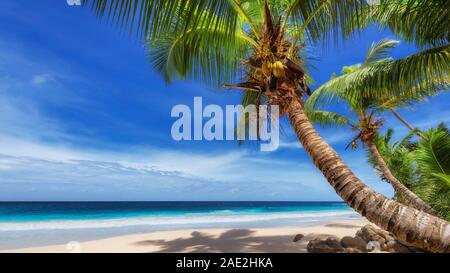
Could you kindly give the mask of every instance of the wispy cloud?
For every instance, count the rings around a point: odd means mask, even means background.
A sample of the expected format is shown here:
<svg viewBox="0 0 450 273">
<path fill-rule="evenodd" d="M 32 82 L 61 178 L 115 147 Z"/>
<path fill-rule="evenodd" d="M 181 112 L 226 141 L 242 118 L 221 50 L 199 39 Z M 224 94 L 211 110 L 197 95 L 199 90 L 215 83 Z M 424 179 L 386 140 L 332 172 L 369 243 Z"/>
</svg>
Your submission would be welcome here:
<svg viewBox="0 0 450 273">
<path fill-rule="evenodd" d="M 42 105 L 39 101 L 22 94 L 26 90 L 27 85 L 11 77 L 4 77 L 0 79 L 0 103 L 3 107 L 0 107 L 0 136 L 8 136 L 12 138 L 36 139 L 45 138 L 56 140 L 67 140 L 73 138 L 71 135 L 65 132 L 64 124 L 56 119 L 51 117 L 44 112 Z"/>
<path fill-rule="evenodd" d="M 41 75 L 36 75 L 32 77 L 31 81 L 31 85 L 36 87 L 40 87 L 44 85 L 49 82 L 55 81 L 55 79 L 53 75 L 47 74 L 39 74 Z"/>
<path fill-rule="evenodd" d="M 268 160 L 264 162 L 251 160 L 245 153 L 231 153 L 223 155 L 214 155 L 214 160 L 207 161 L 208 155 L 200 153 L 184 153 L 176 151 L 153 151 L 140 154 L 88 152 L 47 146 L 35 143 L 0 142 L 0 200 L 28 198 L 41 200 L 48 198 L 52 200 L 61 199 L 89 200 L 108 199 L 177 200 L 262 200 L 333 200 L 337 199 L 334 193 L 325 183 L 320 174 L 310 166 L 306 167 L 286 161 L 284 166 Z M 11 148 L 7 149 L 8 144 Z"/>
<path fill-rule="evenodd" d="M 0 200 L 7 200 L 27 199 L 36 200 L 183 200 L 184 197 L 206 199 L 208 194 L 213 194 L 217 189 L 226 196 L 228 191 L 225 184 L 196 177 L 188 177 L 175 172 L 160 171 L 150 167 L 134 168 L 115 162 L 80 160 L 71 160 L 66 162 L 58 161 L 50 161 L 42 159 L 26 157 L 16 157 L 0 155 L 1 168 L 0 173 L 1 180 L 0 187 Z"/>
</svg>

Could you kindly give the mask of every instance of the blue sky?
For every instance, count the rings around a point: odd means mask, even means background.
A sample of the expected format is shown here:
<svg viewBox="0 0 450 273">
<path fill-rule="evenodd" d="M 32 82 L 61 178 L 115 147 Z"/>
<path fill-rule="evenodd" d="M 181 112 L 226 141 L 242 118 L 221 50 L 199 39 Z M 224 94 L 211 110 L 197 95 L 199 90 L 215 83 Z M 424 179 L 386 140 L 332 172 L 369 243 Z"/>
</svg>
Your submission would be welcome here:
<svg viewBox="0 0 450 273">
<path fill-rule="evenodd" d="M 280 149 L 274 152 L 260 152 L 257 144 L 238 145 L 234 142 L 177 142 L 171 139 L 170 131 L 174 119 L 169 115 L 173 106 L 179 104 L 192 105 L 194 96 L 202 96 L 204 104 L 236 104 L 240 102 L 240 92 L 221 91 L 194 81 L 179 81 L 167 86 L 161 76 L 154 72 L 145 57 L 144 48 L 137 42 L 120 33 L 112 25 L 100 21 L 86 9 L 67 5 L 65 1 L 50 1 L 6 0 L 0 6 L 0 201 L 23 200 L 237 200 L 340 200 L 333 190 L 314 167 L 296 140 L 289 126 L 284 123 Z M 396 38 L 391 33 L 371 27 L 359 36 L 336 48 L 332 45 L 326 50 L 310 46 L 307 51 L 315 60 L 310 63 L 312 76 L 317 84 L 325 82 L 333 72 L 339 72 L 342 66 L 361 62 L 370 44 L 385 37 Z M 320 133 L 342 156 L 351 167 L 369 186 L 390 197 L 393 193 L 389 185 L 379 180 L 365 160 L 364 151 L 346 151 L 345 147 L 352 137 L 352 132 L 347 129 L 319 129 Z M 442 121 L 449 122 L 448 95 L 441 95 L 428 102 L 415 107 L 414 111 L 404 110 L 400 111 L 411 123 L 422 128 L 433 126 Z M 403 43 L 392 53 L 396 59 L 415 52 L 414 46 Z M 386 126 L 396 129 L 400 137 L 408 132 L 390 116 L 386 114 Z"/>
</svg>

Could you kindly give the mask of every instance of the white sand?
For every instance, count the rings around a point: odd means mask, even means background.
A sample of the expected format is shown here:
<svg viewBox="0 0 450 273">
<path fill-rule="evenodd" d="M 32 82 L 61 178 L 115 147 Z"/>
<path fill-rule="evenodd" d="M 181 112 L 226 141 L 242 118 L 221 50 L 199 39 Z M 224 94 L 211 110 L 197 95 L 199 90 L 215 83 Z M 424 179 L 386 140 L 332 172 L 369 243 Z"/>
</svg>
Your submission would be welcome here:
<svg viewBox="0 0 450 273">
<path fill-rule="evenodd" d="M 368 222 L 364 220 L 346 220 L 329 222 L 321 225 L 299 228 L 278 228 L 244 229 L 209 229 L 168 231 L 129 235 L 66 245 L 58 245 L 3 251 L 7 252 L 30 253 L 68 253 L 72 252 L 93 253 L 137 253 L 160 252 L 293 252 L 297 253 L 306 252 L 306 246 L 309 241 L 317 237 L 338 236 L 336 237 L 354 236 L 357 230 Z M 294 244 L 293 239 L 299 233 L 306 236 Z"/>
</svg>

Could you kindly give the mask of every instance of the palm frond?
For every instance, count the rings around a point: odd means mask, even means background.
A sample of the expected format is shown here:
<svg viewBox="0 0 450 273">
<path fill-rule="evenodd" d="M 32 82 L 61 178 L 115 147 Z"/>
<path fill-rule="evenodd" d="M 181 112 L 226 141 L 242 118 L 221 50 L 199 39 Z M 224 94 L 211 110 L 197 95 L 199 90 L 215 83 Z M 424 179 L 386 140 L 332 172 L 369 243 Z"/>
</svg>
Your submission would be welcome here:
<svg viewBox="0 0 450 273">
<path fill-rule="evenodd" d="M 356 71 L 362 67 L 362 64 L 354 64 L 356 65 L 347 66 L 343 66 L 342 69 L 342 73 L 343 75 L 351 73 Z"/>
<path fill-rule="evenodd" d="M 225 82 L 232 82 L 239 78 L 242 73 L 243 68 L 241 61 L 245 58 L 249 48 L 253 46 L 254 41 L 243 33 L 238 31 L 231 36 L 224 31 L 216 30 L 212 30 L 208 28 L 198 28 L 179 34 L 174 30 L 159 36 L 151 43 L 147 43 L 148 53 L 149 58 L 156 70 L 163 74 L 167 82 L 171 82 L 178 77 L 183 79 L 188 78 L 199 80 L 216 86 L 220 86 Z"/>
<path fill-rule="evenodd" d="M 256 5 L 250 5 L 248 1 L 238 0 L 230 0 L 230 2 L 233 6 L 235 10 L 239 15 L 242 20 L 247 24 L 248 24 L 250 29 L 257 39 L 259 39 L 259 34 L 257 26 L 254 19 L 255 17 L 255 10 L 249 8 Z M 260 19 L 258 15 L 256 18 Z"/>
<path fill-rule="evenodd" d="M 393 136 L 394 132 L 394 130 L 390 128 L 386 131 L 386 133 L 384 137 L 380 137 L 380 140 L 384 141 L 384 143 L 388 144 L 391 140 Z"/>
<path fill-rule="evenodd" d="M 293 0 L 289 10 L 289 15 L 292 21 L 297 28 L 307 30 L 307 34 L 312 41 L 317 41 L 321 40 L 327 43 L 332 37 L 336 43 L 342 33 L 349 33 L 349 30 L 353 30 L 359 28 L 359 20 L 349 20 L 356 14 L 358 17 L 365 13 L 364 8 L 367 4 L 365 0 Z"/>
<path fill-rule="evenodd" d="M 316 123 L 324 127 L 334 127 L 345 126 L 349 125 L 350 121 L 351 120 L 347 117 L 343 115 L 336 113 L 327 111 L 319 110 L 310 110 L 306 111 L 307 115 L 311 122 Z"/>
<path fill-rule="evenodd" d="M 349 25 L 351 27 L 364 27 L 372 23 L 376 23 L 381 27 L 389 29 L 406 41 L 411 42 L 415 42 L 417 46 L 421 47 L 434 46 L 440 46 L 448 44 L 450 35 L 450 12 L 448 0 L 424 0 L 420 1 L 414 0 L 381 0 L 378 4 L 366 5 L 360 13 L 354 16 L 352 20 L 360 22 Z"/>
<path fill-rule="evenodd" d="M 439 129 L 430 129 L 427 133 L 426 131 L 412 154 L 414 159 L 417 161 L 417 167 L 421 175 L 419 181 L 414 185 L 413 189 L 423 200 L 427 202 L 445 219 L 450 220 L 450 138 L 447 129 L 437 128 Z"/>
<path fill-rule="evenodd" d="M 448 175 L 441 173 L 433 173 L 432 176 L 438 180 L 440 180 L 442 184 L 446 186 L 446 188 L 450 189 L 450 175 Z"/>
<path fill-rule="evenodd" d="M 159 36 L 164 34 L 169 30 L 175 29 L 179 33 L 183 33 L 193 29 L 204 28 L 206 27 L 212 30 L 216 29 L 220 26 L 221 31 L 229 34 L 233 34 L 236 28 L 238 14 L 232 4 L 229 0 L 174 0 L 170 1 L 164 0 L 82 0 L 82 5 L 91 8 L 100 18 L 104 17 L 116 24 L 121 30 L 127 30 L 141 39 L 146 40 L 152 40 Z M 182 22 L 178 19 L 185 18 Z"/>
<path fill-rule="evenodd" d="M 387 39 L 383 39 L 381 40 L 373 43 L 369 49 L 366 55 L 365 61 L 364 62 L 364 66 L 377 62 L 381 60 L 384 60 L 389 58 L 389 50 L 393 49 L 393 48 L 397 47 L 400 42 L 396 40 Z"/>
<path fill-rule="evenodd" d="M 356 100 L 363 98 L 372 99 L 402 96 L 416 98 L 424 95 L 424 90 L 429 90 L 437 86 L 435 84 L 444 84 L 448 82 L 450 70 L 450 45 L 431 49 L 415 54 L 403 59 L 390 61 L 380 62 L 367 66 L 363 67 L 352 72 L 332 79 L 318 88 L 314 93 L 319 92 L 316 96 L 315 103 L 319 103 L 325 97 L 329 100 L 337 97 L 346 98 L 350 97 Z M 325 94 L 324 90 L 334 91 L 331 94 Z"/>
<path fill-rule="evenodd" d="M 397 108 L 410 108 L 414 106 L 414 104 L 424 102 L 430 97 L 439 94 L 439 93 L 447 90 L 450 86 L 450 82 L 444 81 L 446 82 L 437 82 L 423 88 L 420 83 L 413 87 L 410 91 L 402 93 L 401 96 L 394 96 L 384 100 L 380 101 L 376 106 L 377 110 L 385 111 L 386 110 L 391 110 Z"/>
<path fill-rule="evenodd" d="M 450 175 L 450 137 L 447 132 L 444 131 L 431 129 L 432 130 L 428 131 L 418 144 L 418 147 L 414 154 L 415 158 L 419 163 L 419 167 L 423 173 L 433 174 L 437 174 Z"/>
</svg>

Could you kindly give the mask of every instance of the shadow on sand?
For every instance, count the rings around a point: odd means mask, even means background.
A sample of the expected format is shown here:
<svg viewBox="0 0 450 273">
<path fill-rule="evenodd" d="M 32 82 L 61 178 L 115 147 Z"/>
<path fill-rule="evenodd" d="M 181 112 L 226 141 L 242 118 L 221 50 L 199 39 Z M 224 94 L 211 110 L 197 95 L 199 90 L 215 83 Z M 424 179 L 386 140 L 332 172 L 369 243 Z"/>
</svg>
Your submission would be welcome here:
<svg viewBox="0 0 450 273">
<path fill-rule="evenodd" d="M 148 240 L 136 242 L 137 245 L 143 246 L 147 246 L 151 245 L 160 247 L 160 252 L 166 253 L 169 252 L 199 252 L 203 253 L 208 252 L 212 253 L 223 252 L 227 253 L 232 252 L 306 252 L 306 246 L 309 241 L 317 236 L 317 234 L 309 234 L 299 241 L 294 243 L 293 240 L 295 233 L 290 236 L 257 236 L 254 231 L 246 229 L 233 229 L 224 232 L 217 237 L 196 231 L 192 232 L 190 238 L 179 238 L 172 240 Z M 328 236 L 325 233 L 320 236 Z"/>
</svg>

